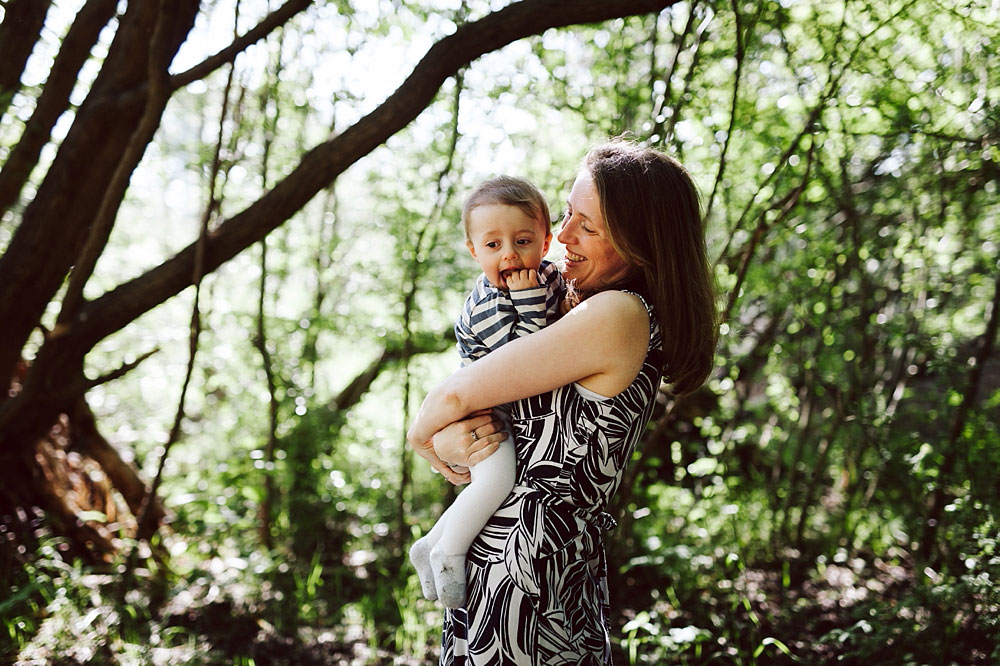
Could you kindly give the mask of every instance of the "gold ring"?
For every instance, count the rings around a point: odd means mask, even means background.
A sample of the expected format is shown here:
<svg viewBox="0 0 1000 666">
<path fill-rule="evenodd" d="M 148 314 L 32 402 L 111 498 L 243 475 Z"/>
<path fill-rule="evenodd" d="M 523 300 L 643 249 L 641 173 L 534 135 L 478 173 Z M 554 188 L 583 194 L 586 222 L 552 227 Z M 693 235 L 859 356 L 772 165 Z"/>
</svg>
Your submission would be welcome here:
<svg viewBox="0 0 1000 666">
<path fill-rule="evenodd" d="M 473 440 L 474 441 L 478 440 L 478 436 L 475 428 L 471 432 L 471 433 Z"/>
</svg>

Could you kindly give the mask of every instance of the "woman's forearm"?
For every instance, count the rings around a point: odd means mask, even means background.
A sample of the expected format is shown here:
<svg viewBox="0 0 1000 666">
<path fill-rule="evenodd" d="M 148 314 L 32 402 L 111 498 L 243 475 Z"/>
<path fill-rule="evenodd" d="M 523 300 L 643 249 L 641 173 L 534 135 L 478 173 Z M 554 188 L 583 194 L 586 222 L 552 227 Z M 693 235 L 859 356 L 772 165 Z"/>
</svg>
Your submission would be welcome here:
<svg viewBox="0 0 1000 666">
<path fill-rule="evenodd" d="M 461 369 L 441 382 L 432 389 L 425 398 L 407 434 L 408 441 L 414 446 L 422 446 L 429 442 L 435 433 L 451 423 L 464 417 L 472 411 L 464 400 L 462 392 L 459 388 L 461 381 Z"/>
<path fill-rule="evenodd" d="M 639 372 L 650 333 L 645 307 L 636 298 L 617 292 L 605 292 L 586 301 L 555 323 L 533 334 L 511 341 L 482 358 L 458 370 L 433 388 L 424 401 L 408 433 L 408 440 L 414 448 L 429 447 L 431 438 L 441 429 L 475 411 L 533 396 L 576 381 L 593 382 L 595 378 L 604 380 L 603 384 L 588 387 L 603 395 L 613 396 L 625 388 Z"/>
</svg>

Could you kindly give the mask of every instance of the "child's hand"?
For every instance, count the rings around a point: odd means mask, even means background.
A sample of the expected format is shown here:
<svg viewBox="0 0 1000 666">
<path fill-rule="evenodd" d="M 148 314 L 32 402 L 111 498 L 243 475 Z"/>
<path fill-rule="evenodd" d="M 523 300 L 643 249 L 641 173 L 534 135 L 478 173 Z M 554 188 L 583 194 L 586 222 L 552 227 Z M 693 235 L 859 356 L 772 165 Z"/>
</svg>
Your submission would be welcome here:
<svg viewBox="0 0 1000 666">
<path fill-rule="evenodd" d="M 564 315 L 579 304 L 583 300 L 583 296 L 580 291 L 575 288 L 575 280 L 568 280 L 565 285 L 565 292 L 559 305 L 560 315 Z"/>
<path fill-rule="evenodd" d="M 581 301 L 580 294 L 577 290 L 569 289 L 560 303 L 560 312 L 564 315 L 579 304 Z"/>
<path fill-rule="evenodd" d="M 506 281 L 509 290 L 518 290 L 531 288 L 539 286 L 536 269 L 523 269 L 514 271 L 507 276 Z"/>
</svg>

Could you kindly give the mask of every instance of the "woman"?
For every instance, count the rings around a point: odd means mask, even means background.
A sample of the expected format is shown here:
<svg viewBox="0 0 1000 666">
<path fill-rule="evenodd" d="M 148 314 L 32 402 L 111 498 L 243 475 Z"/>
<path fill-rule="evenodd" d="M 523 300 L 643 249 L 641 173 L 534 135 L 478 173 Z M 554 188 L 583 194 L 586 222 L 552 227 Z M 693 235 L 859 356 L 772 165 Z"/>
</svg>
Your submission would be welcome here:
<svg viewBox="0 0 1000 666">
<path fill-rule="evenodd" d="M 489 456 L 505 436 L 485 408 L 512 401 L 518 467 L 516 486 L 473 543 L 467 559 L 468 599 L 465 608 L 446 612 L 441 664 L 610 664 L 605 560 L 601 532 L 615 525 L 605 510 L 650 416 L 662 377 L 679 394 L 700 387 L 712 368 L 717 329 L 715 299 L 697 193 L 689 175 L 678 162 L 657 151 L 618 141 L 591 150 L 572 188 L 558 239 L 566 248 L 565 278 L 582 294 L 583 301 L 554 325 L 510 343 L 448 377 L 429 393 L 407 435 L 412 446 L 454 484 L 466 481 L 469 473 L 458 474 L 447 465 L 473 465 Z"/>
</svg>

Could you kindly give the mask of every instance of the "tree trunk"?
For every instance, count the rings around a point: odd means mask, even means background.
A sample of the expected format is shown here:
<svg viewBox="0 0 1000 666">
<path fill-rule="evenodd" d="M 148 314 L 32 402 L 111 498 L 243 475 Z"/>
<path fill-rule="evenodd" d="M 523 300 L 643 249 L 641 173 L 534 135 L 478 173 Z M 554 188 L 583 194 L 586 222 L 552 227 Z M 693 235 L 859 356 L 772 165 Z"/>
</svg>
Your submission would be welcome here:
<svg viewBox="0 0 1000 666">
<path fill-rule="evenodd" d="M 32 201 L 27 204 L 20 223 L 0 261 L 0 320 L 6 323 L 0 330 L 0 377 L 9 377 L 26 341 L 64 281 L 83 244 L 106 193 L 108 176 L 117 168 L 145 109 L 149 40 L 157 20 L 159 2 L 130 3 L 103 66 Z M 197 0 L 179 0 L 172 11 L 164 14 L 165 31 L 171 38 L 166 46 L 168 63 L 193 25 L 198 6 Z M 80 339 L 75 354 L 81 357 L 92 345 Z M 73 325 L 58 333 L 60 341 L 75 335 Z M 21 396 L 32 398 L 30 375 Z M 45 415 L 43 428 L 52 422 L 51 415 Z M 120 203 L 125 190 L 113 194 Z M 0 449 L 6 448 L 6 438 L 0 441 Z"/>
<path fill-rule="evenodd" d="M 79 399 L 70 415 L 70 435 L 73 449 L 80 451 L 96 461 L 110 480 L 115 489 L 121 494 L 133 515 L 137 516 L 147 491 L 147 486 L 140 478 L 137 470 L 123 459 L 118 452 L 99 431 L 94 415 L 86 401 Z M 165 515 L 162 506 L 157 499 L 151 509 L 152 519 L 159 523 Z"/>
</svg>

